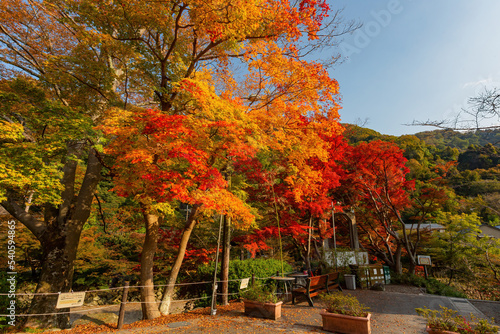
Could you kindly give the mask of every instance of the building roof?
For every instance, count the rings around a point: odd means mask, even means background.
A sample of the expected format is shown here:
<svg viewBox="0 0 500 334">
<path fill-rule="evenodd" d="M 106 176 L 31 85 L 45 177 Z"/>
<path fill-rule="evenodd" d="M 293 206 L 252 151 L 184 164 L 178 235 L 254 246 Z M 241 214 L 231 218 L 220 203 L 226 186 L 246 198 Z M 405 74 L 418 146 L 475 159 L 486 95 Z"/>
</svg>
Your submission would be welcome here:
<svg viewBox="0 0 500 334">
<path fill-rule="evenodd" d="M 492 226 L 486 225 L 482 225 L 478 228 L 480 228 L 482 232 L 482 235 L 487 236 L 495 237 L 496 238 L 500 238 L 500 229 L 497 228 Z"/>
<path fill-rule="evenodd" d="M 425 222 L 427 223 L 421 223 L 420 225 L 420 229 L 423 230 L 444 230 L 445 228 L 444 226 L 439 224 L 433 223 L 429 223 Z M 405 224 L 405 228 L 409 230 L 410 229 L 417 229 L 418 225 L 419 224 Z"/>
</svg>

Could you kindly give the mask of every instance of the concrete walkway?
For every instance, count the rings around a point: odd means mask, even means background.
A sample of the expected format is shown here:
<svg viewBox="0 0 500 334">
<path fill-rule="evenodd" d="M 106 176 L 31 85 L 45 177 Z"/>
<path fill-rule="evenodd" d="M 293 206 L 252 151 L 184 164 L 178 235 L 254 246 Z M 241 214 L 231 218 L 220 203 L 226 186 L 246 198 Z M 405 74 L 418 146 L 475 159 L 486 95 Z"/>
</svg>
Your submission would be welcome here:
<svg viewBox="0 0 500 334">
<path fill-rule="evenodd" d="M 252 318 L 243 315 L 243 303 L 236 303 L 226 309 L 219 307 L 216 317 L 209 315 L 209 310 L 197 311 L 197 315 L 184 320 L 168 323 L 168 316 L 163 320 L 155 321 L 155 324 L 144 322 L 143 327 L 125 329 L 113 332 L 122 334 L 141 333 L 256 333 L 260 334 L 281 333 L 328 333 L 322 330 L 322 321 L 319 313 L 322 308 L 320 300 L 315 299 L 315 306 L 310 308 L 305 301 L 294 306 L 289 301 L 283 305 L 282 318 L 277 321 Z M 416 314 L 415 308 L 427 306 L 432 309 L 437 309 L 441 306 L 456 310 L 463 315 L 473 314 L 482 318 L 494 316 L 500 326 L 500 302 L 488 302 L 476 301 L 472 303 L 465 299 L 422 294 L 408 294 L 395 292 L 363 290 L 344 291 L 356 296 L 361 302 L 369 307 L 372 314 L 372 334 L 380 334 L 425 333 L 425 320 Z"/>
</svg>

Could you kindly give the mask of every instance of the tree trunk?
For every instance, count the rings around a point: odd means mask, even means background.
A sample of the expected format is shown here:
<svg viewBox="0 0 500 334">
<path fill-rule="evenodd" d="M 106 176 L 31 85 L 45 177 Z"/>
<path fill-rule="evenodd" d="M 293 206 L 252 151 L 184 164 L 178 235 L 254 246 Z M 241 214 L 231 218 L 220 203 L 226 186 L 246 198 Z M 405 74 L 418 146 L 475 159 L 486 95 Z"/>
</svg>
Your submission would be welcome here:
<svg viewBox="0 0 500 334">
<path fill-rule="evenodd" d="M 223 241 L 222 260 L 221 269 L 222 291 L 222 305 L 229 305 L 228 298 L 228 292 L 229 292 L 228 288 L 230 255 L 231 225 L 231 218 L 226 216 L 224 218 Z"/>
<path fill-rule="evenodd" d="M 401 262 L 402 248 L 403 248 L 401 244 L 399 242 L 398 244 L 395 253 L 394 259 L 395 265 L 395 272 L 398 274 L 402 274 L 402 266 Z"/>
<path fill-rule="evenodd" d="M 154 288 L 154 258 L 156 251 L 159 234 L 159 216 L 148 213 L 146 208 L 143 207 L 146 232 L 141 257 L 141 271 L 140 275 L 141 283 L 141 296 L 143 320 L 156 318 L 160 316 L 160 314 L 156 300 Z"/>
<path fill-rule="evenodd" d="M 311 244 L 312 226 L 312 215 L 311 215 L 309 220 L 308 239 L 306 254 L 306 267 L 308 271 L 311 275 L 312 272 L 311 263 L 311 254 L 310 256 L 311 250 Z"/>
<path fill-rule="evenodd" d="M 163 295 L 160 307 L 160 312 L 165 315 L 169 313 L 173 295 L 175 290 L 175 285 L 179 271 L 183 261 L 190 236 L 193 230 L 197 223 L 195 219 L 199 206 L 200 205 L 194 205 L 190 213 L 182 234 L 176 259 L 173 266 L 167 281 L 167 286 L 163 294 Z"/>
<path fill-rule="evenodd" d="M 410 262 L 408 272 L 409 270 L 409 274 L 415 274 L 416 267 L 416 263 L 413 261 L 412 260 L 410 256 Z"/>
<path fill-rule="evenodd" d="M 351 249 L 355 250 L 359 250 L 359 240 L 357 226 L 355 213 L 353 212 L 346 212 L 345 215 L 348 219 L 349 230 L 350 240 L 350 245 Z"/>
<path fill-rule="evenodd" d="M 18 202 L 16 194 L 9 194 L 8 199 L 1 204 L 11 215 L 27 227 L 35 236 L 41 245 L 42 251 L 41 271 L 40 278 L 35 292 L 44 294 L 66 292 L 71 290 L 75 261 L 82 229 L 90 214 L 93 196 L 100 178 L 100 173 L 102 166 L 98 160 L 94 149 L 89 149 L 87 168 L 79 193 L 75 196 L 75 179 L 77 162 L 73 159 L 66 161 L 63 171 L 63 177 L 61 181 L 64 187 L 61 197 L 62 202 L 58 208 L 48 204 L 45 207 L 44 217 L 43 221 L 36 218 L 23 208 L 24 203 Z M 70 311 L 67 309 L 56 309 L 57 295 L 35 295 L 31 303 L 28 313 L 33 314 L 52 314 L 26 319 L 25 325 L 43 327 L 50 327 L 69 328 L 69 314 L 59 314 Z M 74 154 L 80 149 L 77 144 L 73 143 L 68 150 L 68 155 Z"/>
<path fill-rule="evenodd" d="M 73 265 L 77 250 L 77 244 L 70 245 L 66 244 L 66 234 L 60 229 L 52 229 L 45 234 L 45 238 L 40 240 L 42 249 L 42 265 L 40 279 L 36 289 L 36 293 L 46 293 L 69 292 L 71 289 L 74 269 Z M 31 317 L 27 319 L 26 326 L 35 327 L 47 327 L 70 328 L 69 314 L 57 314 L 58 313 L 69 312 L 69 308 L 63 309 L 56 309 L 58 294 L 53 295 L 36 295 L 33 299 L 28 313 L 33 314 L 56 313 L 56 314 L 36 317 Z M 78 239 L 81 231 L 74 231 L 68 230 L 67 233 L 78 234 Z"/>
</svg>

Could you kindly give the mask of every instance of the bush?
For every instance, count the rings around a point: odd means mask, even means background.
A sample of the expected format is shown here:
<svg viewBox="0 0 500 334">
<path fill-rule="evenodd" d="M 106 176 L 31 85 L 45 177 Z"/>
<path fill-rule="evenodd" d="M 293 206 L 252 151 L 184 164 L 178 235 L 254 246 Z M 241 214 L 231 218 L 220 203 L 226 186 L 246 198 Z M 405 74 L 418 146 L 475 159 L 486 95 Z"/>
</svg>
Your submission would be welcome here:
<svg viewBox="0 0 500 334">
<path fill-rule="evenodd" d="M 234 260 L 230 261 L 229 270 L 229 292 L 234 298 L 238 298 L 239 289 L 240 283 L 239 279 L 251 277 L 253 273 L 256 278 L 265 278 L 275 276 L 277 272 L 281 272 L 281 261 L 274 259 L 248 259 L 246 260 Z M 203 282 L 206 281 L 212 281 L 214 272 L 214 264 L 213 262 L 208 265 L 200 265 L 195 276 L 195 281 Z M 212 284 L 204 284 L 206 285 L 194 287 L 198 290 L 195 294 L 203 296 L 204 295 L 211 296 L 212 292 Z M 292 271 L 292 266 L 286 263 L 283 264 L 285 274 Z M 265 280 L 260 280 L 263 285 L 272 284 L 276 284 L 270 279 Z M 205 299 L 198 306 L 208 305 L 210 301 L 209 299 Z M 217 272 L 217 279 L 220 280 L 221 268 L 219 264 Z"/>
<path fill-rule="evenodd" d="M 431 329 L 457 332 L 461 334 L 471 333 L 484 334 L 496 334 L 499 328 L 495 326 L 485 319 L 480 319 L 471 314 L 471 321 L 468 321 L 465 317 L 458 315 L 458 312 L 447 308 L 440 305 L 441 310 L 431 310 L 426 307 L 422 308 L 416 308 L 415 311 L 426 319 L 428 325 Z"/>
<path fill-rule="evenodd" d="M 269 285 L 268 288 L 265 287 L 261 284 L 256 284 L 248 288 L 243 291 L 241 291 L 240 296 L 244 299 L 264 303 L 278 303 L 278 298 L 275 293 L 275 285 Z"/>
<path fill-rule="evenodd" d="M 345 315 L 360 317 L 366 317 L 368 314 L 368 310 L 369 308 L 359 302 L 357 298 L 349 294 L 344 294 L 340 292 L 336 292 L 331 294 L 321 294 L 320 297 L 324 303 L 327 312 Z"/>
<path fill-rule="evenodd" d="M 402 275 L 394 275 L 391 279 L 392 282 L 396 284 L 404 284 L 411 285 L 419 287 L 425 287 L 428 294 L 432 294 L 446 296 L 450 297 L 467 298 L 467 296 L 463 293 L 448 285 L 441 282 L 434 278 L 425 279 L 419 276 L 413 275 L 404 274 Z"/>
</svg>

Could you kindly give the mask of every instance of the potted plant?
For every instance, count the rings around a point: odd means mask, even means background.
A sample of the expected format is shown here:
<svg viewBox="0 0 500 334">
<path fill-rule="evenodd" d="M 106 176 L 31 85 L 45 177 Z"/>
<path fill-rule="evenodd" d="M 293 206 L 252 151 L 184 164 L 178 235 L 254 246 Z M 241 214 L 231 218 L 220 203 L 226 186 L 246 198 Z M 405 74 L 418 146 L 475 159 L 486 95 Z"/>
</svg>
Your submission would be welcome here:
<svg viewBox="0 0 500 334">
<path fill-rule="evenodd" d="M 459 315 L 457 311 L 452 310 L 440 305 L 441 310 L 432 310 L 427 308 L 427 307 L 415 309 L 417 313 L 425 318 L 427 322 L 427 326 L 426 331 L 431 334 L 462 334 L 469 333 L 492 334 L 496 334 L 498 330 L 498 327 L 491 324 L 485 319 L 479 319 L 472 314 L 471 315 L 471 322 L 464 317 Z"/>
<path fill-rule="evenodd" d="M 244 303 L 245 314 L 254 317 L 271 319 L 275 320 L 281 317 L 281 307 L 283 302 L 278 300 L 278 298 L 275 293 L 275 287 L 267 288 L 267 289 L 259 285 L 255 284 L 254 285 L 240 293 Z"/>
<path fill-rule="evenodd" d="M 323 320 L 323 329 L 327 331 L 350 334 L 371 334 L 370 320 L 372 314 L 368 312 L 368 308 L 359 302 L 357 298 L 349 294 L 344 294 L 340 292 L 336 292 L 331 294 L 322 294 L 320 297 L 325 305 L 325 309 L 320 312 Z"/>
</svg>

